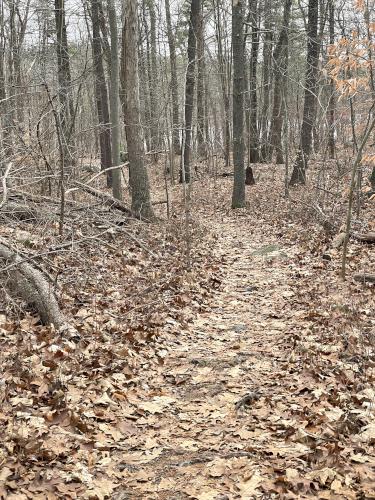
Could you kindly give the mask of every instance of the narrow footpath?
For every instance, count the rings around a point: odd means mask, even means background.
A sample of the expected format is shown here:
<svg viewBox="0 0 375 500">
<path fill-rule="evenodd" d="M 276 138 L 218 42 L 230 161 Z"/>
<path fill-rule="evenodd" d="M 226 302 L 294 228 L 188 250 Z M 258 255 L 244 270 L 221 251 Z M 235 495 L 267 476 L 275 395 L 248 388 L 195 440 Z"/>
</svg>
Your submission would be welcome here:
<svg viewBox="0 0 375 500">
<path fill-rule="evenodd" d="M 287 442 L 288 428 L 295 425 L 296 419 L 290 420 L 293 412 L 299 412 L 288 403 L 294 385 L 292 350 L 287 336 L 295 327 L 288 314 L 294 294 L 288 263 L 292 249 L 286 250 L 264 239 L 261 224 L 251 232 L 244 218 L 242 229 L 229 217 L 220 225 L 221 235 L 218 239 L 217 251 L 223 262 L 224 277 L 222 287 L 213 297 L 210 310 L 200 315 L 189 328 L 176 339 L 156 377 L 150 378 L 144 372 L 144 390 L 149 394 L 156 394 L 147 402 L 134 398 L 129 401 L 145 414 L 134 422 L 134 434 L 128 443 L 132 449 L 122 457 L 120 466 L 124 471 L 124 488 L 117 489 L 117 498 L 178 499 L 220 500 L 236 498 L 262 498 L 257 486 L 274 483 L 275 475 L 285 475 L 286 463 L 292 474 L 297 472 L 300 456 L 307 452 L 307 447 L 297 442 Z"/>
</svg>

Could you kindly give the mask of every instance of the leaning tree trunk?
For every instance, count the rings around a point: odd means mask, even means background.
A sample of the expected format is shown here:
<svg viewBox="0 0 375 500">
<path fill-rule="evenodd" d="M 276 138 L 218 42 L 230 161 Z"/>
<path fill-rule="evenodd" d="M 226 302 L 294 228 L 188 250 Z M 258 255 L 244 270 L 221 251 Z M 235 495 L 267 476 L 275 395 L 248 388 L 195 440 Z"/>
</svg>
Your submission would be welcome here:
<svg viewBox="0 0 375 500">
<path fill-rule="evenodd" d="M 273 54 L 274 64 L 274 91 L 271 130 L 271 146 L 270 156 L 272 160 L 273 151 L 276 151 L 276 163 L 283 163 L 282 131 L 284 118 L 283 113 L 283 97 L 285 94 L 286 81 L 288 68 L 288 34 L 290 21 L 292 0 L 285 0 L 282 25 L 276 46 Z"/>
<path fill-rule="evenodd" d="M 180 148 L 179 127 L 179 116 L 178 93 L 177 67 L 176 60 L 176 55 L 175 40 L 172 28 L 170 9 L 170 4 L 169 0 L 165 0 L 166 21 L 167 25 L 167 31 L 169 50 L 171 81 L 172 118 L 172 130 L 173 142 L 172 142 L 174 154 L 180 154 L 181 150 Z"/>
<path fill-rule="evenodd" d="M 1 267 L 5 268 L 9 267 L 7 271 L 0 271 L 1 282 L 9 291 L 14 296 L 22 299 L 38 313 L 43 323 L 47 325 L 53 324 L 56 329 L 60 331 L 68 331 L 72 333 L 75 331 L 68 323 L 61 311 L 53 291 L 52 286 L 38 269 L 21 257 L 6 241 L 1 238 L 0 243 L 0 261 Z"/>
<path fill-rule="evenodd" d="M 137 0 L 126 0 L 122 41 L 122 79 L 125 128 L 128 151 L 129 169 L 129 179 L 132 201 L 131 209 L 134 214 L 138 218 L 150 220 L 154 219 L 154 215 L 151 202 L 148 174 L 144 162 L 144 145 L 141 120 L 139 93 L 138 52 L 138 23 Z"/>
<path fill-rule="evenodd" d="M 184 153 L 184 168 L 180 178 L 181 182 L 185 182 L 189 183 L 191 179 L 190 163 L 192 144 L 192 123 L 194 103 L 195 76 L 196 42 L 196 36 L 198 32 L 201 12 L 201 0 L 191 0 L 191 7 L 189 24 L 188 43 L 188 62 L 186 74 L 185 99 L 185 130 Z"/>
<path fill-rule="evenodd" d="M 319 56 L 318 29 L 318 17 L 319 5 L 318 0 L 309 0 L 308 5 L 307 45 L 307 60 L 304 103 L 303 118 L 300 136 L 300 142 L 290 181 L 291 186 L 306 183 L 306 171 L 312 143 L 312 132 L 315 120 L 317 103 L 316 99 L 317 83 Z"/>
<path fill-rule="evenodd" d="M 245 181 L 244 158 L 244 61 L 243 23 L 244 25 L 243 10 L 243 6 L 241 0 L 233 0 L 232 5 L 232 43 L 233 65 L 233 152 L 234 174 L 234 180 L 232 198 L 232 208 L 241 208 L 245 206 Z"/>
<path fill-rule="evenodd" d="M 92 9 L 91 13 L 92 19 L 92 43 L 95 83 L 95 89 L 99 127 L 99 138 L 101 157 L 101 168 L 104 170 L 112 166 L 111 134 L 109 112 L 107 87 L 104 73 L 103 60 L 103 55 L 100 31 L 100 4 L 101 0 L 92 0 L 91 5 Z M 107 185 L 112 186 L 112 171 L 107 172 Z"/>
</svg>

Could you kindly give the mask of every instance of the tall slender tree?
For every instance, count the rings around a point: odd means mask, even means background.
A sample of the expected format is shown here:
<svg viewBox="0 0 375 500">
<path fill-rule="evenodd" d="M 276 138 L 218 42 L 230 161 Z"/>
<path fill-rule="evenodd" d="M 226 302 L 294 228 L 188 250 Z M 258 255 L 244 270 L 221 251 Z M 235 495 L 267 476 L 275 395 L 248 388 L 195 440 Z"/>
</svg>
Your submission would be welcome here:
<svg viewBox="0 0 375 500">
<path fill-rule="evenodd" d="M 100 6 L 101 0 L 91 0 L 92 34 L 92 45 L 94 69 L 96 102 L 99 126 L 99 136 L 101 160 L 101 167 L 103 170 L 112 166 L 111 128 L 110 123 L 108 97 L 108 93 L 103 64 L 103 54 L 100 30 Z M 112 186 L 112 171 L 107 172 L 107 185 Z"/>
<path fill-rule="evenodd" d="M 58 94 L 60 105 L 59 119 L 61 128 L 63 153 L 68 167 L 75 163 L 74 154 L 75 147 L 74 140 L 74 108 L 72 94 L 72 87 L 70 61 L 66 24 L 65 7 L 65 0 L 55 0 L 55 15 L 57 63 L 58 86 L 59 84 Z"/>
<path fill-rule="evenodd" d="M 174 154 L 180 154 L 179 120 L 178 88 L 176 54 L 175 38 L 172 26 L 169 0 L 165 0 L 165 7 L 167 28 L 167 32 L 169 51 L 170 65 L 171 81 L 170 85 L 171 89 L 172 120 L 172 136 L 173 140 L 172 142 Z"/>
<path fill-rule="evenodd" d="M 137 0 L 125 0 L 125 6 L 123 31 L 122 36 L 122 66 L 121 70 L 122 78 L 123 102 L 126 138 L 128 150 L 129 168 L 129 180 L 131 192 L 132 203 L 131 205 L 133 213 L 140 218 L 150 220 L 154 220 L 154 213 L 152 208 L 148 175 L 144 160 L 144 144 L 141 118 L 139 92 L 138 46 L 138 22 Z"/>
<path fill-rule="evenodd" d="M 201 11 L 201 0 L 191 0 L 191 4 L 189 24 L 188 41 L 188 47 L 187 52 L 188 57 L 186 73 L 185 96 L 185 132 L 184 149 L 184 172 L 181 172 L 181 179 L 179 180 L 189 183 L 191 179 L 191 171 L 190 164 L 192 145 L 192 123 L 194 103 L 195 76 L 196 58 L 197 35 L 199 27 Z"/>
<path fill-rule="evenodd" d="M 311 150 L 312 140 L 312 132 L 316 115 L 316 108 L 317 102 L 316 98 L 319 54 L 318 27 L 319 0 L 309 0 L 308 5 L 307 44 L 307 61 L 305 83 L 305 87 L 303 117 L 300 135 L 300 140 L 296 158 L 294 163 L 292 175 L 290 181 L 290 185 L 306 184 L 306 171 Z"/>
<path fill-rule="evenodd" d="M 258 64 L 259 42 L 259 32 L 258 17 L 257 0 L 249 0 L 251 31 L 251 46 L 249 72 L 249 103 L 250 107 L 249 112 L 249 138 L 248 145 L 249 163 L 257 163 L 259 159 L 259 142 L 258 119 L 258 107 L 257 72 Z"/>
<path fill-rule="evenodd" d="M 110 50 L 111 61 L 110 68 L 110 78 L 111 82 L 110 89 L 110 111 L 111 127 L 112 149 L 112 165 L 116 166 L 120 165 L 120 117 L 119 110 L 120 106 L 119 95 L 119 61 L 118 38 L 117 17 L 114 2 L 114 0 L 108 0 L 108 16 L 109 20 L 111 45 Z M 121 174 L 120 170 L 116 169 L 112 171 L 112 186 L 113 196 L 118 199 L 122 199 L 121 184 Z"/>
<path fill-rule="evenodd" d="M 274 150 L 276 153 L 276 163 L 283 163 L 282 132 L 284 118 L 283 111 L 283 105 L 282 101 L 285 94 L 288 66 L 288 50 L 289 28 L 291 13 L 292 0 L 285 0 L 284 4 L 282 24 L 278 38 L 273 54 L 273 64 L 274 82 L 273 103 L 271 127 L 270 155 L 271 157 Z"/>
<path fill-rule="evenodd" d="M 243 28 L 244 20 L 242 0 L 232 0 L 232 46 L 233 68 L 233 152 L 234 178 L 232 198 L 232 208 L 240 208 L 245 206 L 245 180 L 244 157 L 244 59 L 244 51 Z"/>
</svg>

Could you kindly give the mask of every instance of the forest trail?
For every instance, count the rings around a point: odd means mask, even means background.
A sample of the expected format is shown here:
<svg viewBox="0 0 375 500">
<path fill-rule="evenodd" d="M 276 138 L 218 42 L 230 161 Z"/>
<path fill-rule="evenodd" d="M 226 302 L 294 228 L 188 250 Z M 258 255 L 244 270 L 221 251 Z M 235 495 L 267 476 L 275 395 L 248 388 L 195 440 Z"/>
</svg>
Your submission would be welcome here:
<svg viewBox="0 0 375 500">
<path fill-rule="evenodd" d="M 215 293 L 209 310 L 201 314 L 175 342 L 157 376 L 151 378 L 147 370 L 140 378 L 147 381 L 148 393 L 155 394 L 148 402 L 132 400 L 144 413 L 143 418 L 137 420 L 137 451 L 128 453 L 123 458 L 123 468 L 128 470 L 126 493 L 118 489 L 119 498 L 197 499 L 256 498 L 259 483 L 267 483 L 270 474 L 274 479 L 276 467 L 284 468 L 289 456 L 298 467 L 299 443 L 286 444 L 283 430 L 291 408 L 285 405 L 286 391 L 292 377 L 288 369 L 291 352 L 284 334 L 295 327 L 288 319 L 285 309 L 294 293 L 288 277 L 288 261 L 291 249 L 280 249 L 266 237 L 261 221 L 257 227 L 249 225 L 249 218 L 228 216 L 216 226 L 220 230 L 216 250 L 222 262 L 223 280 L 220 290 Z"/>
</svg>

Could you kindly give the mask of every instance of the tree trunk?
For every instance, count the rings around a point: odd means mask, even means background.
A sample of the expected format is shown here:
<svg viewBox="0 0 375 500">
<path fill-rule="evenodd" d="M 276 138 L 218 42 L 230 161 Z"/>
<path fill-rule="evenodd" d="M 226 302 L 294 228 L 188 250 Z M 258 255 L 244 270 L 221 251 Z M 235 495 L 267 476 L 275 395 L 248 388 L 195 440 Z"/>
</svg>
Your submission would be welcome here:
<svg viewBox="0 0 375 500">
<path fill-rule="evenodd" d="M 196 45 L 196 37 L 199 27 L 201 11 L 201 0 L 191 0 L 191 8 L 189 24 L 188 43 L 188 64 L 186 74 L 185 99 L 185 130 L 184 153 L 184 180 L 181 171 L 181 181 L 189 183 L 191 179 L 190 163 L 192 144 L 192 122 L 194 102 L 195 76 Z"/>
<path fill-rule="evenodd" d="M 270 157 L 274 150 L 276 153 L 276 163 L 283 163 L 282 132 L 284 118 L 282 101 L 286 84 L 286 80 L 288 68 L 288 35 L 290 20 L 292 0 L 285 0 L 282 25 L 276 46 L 273 54 L 274 64 L 274 91 L 272 117 L 271 132 L 271 146 Z"/>
<path fill-rule="evenodd" d="M 197 140 L 198 156 L 205 156 L 205 113 L 204 98 L 205 90 L 204 81 L 205 73 L 204 50 L 204 33 L 205 31 L 203 15 L 203 6 L 201 6 L 201 13 L 199 19 L 199 26 L 197 36 L 197 64 L 198 68 L 197 75 Z"/>
<path fill-rule="evenodd" d="M 264 37 L 263 54 L 262 88 L 263 90 L 263 103 L 260 122 L 261 147 L 260 152 L 260 161 L 265 162 L 269 161 L 269 153 L 270 149 L 269 144 L 269 122 L 271 87 L 272 77 L 271 79 L 272 57 L 273 34 L 272 9 L 272 4 L 271 0 L 265 0 L 264 5 L 264 14 L 265 18 L 264 23 L 264 29 L 265 33 Z"/>
<path fill-rule="evenodd" d="M 316 98 L 319 54 L 318 31 L 318 0 L 309 0 L 308 5 L 307 47 L 307 60 L 304 103 L 303 118 L 300 136 L 300 142 L 290 181 L 291 186 L 306 183 L 306 171 L 312 143 L 312 130 L 314 125 L 316 113 Z"/>
<path fill-rule="evenodd" d="M 4 162 L 10 159 L 12 152 L 11 124 L 9 121 L 8 105 L 6 84 L 5 63 L 5 34 L 4 30 L 5 26 L 3 8 L 2 4 L 0 7 L 0 123 L 1 127 L 0 158 L 0 175 L 4 170 Z"/>
<path fill-rule="evenodd" d="M 172 111 L 172 141 L 174 154 L 180 154 L 181 152 L 179 133 L 179 115 L 178 92 L 177 70 L 176 59 L 175 41 L 172 27 L 170 9 L 170 4 L 169 0 L 165 0 L 165 5 L 167 28 L 167 32 L 169 49 L 171 80 L 171 89 Z"/>
<path fill-rule="evenodd" d="M 257 89 L 257 70 L 259 46 L 259 33 L 257 9 L 257 0 L 250 0 L 251 18 L 251 24 L 252 28 L 251 41 L 250 68 L 249 80 L 250 110 L 250 129 L 249 152 L 249 157 L 250 163 L 257 163 L 259 160 L 259 137 L 257 121 L 258 110 Z"/>
<path fill-rule="evenodd" d="M 232 199 L 232 208 L 240 208 L 245 206 L 245 181 L 244 158 L 244 61 L 244 51 L 243 28 L 244 21 L 243 14 L 243 6 L 241 0 L 232 0 L 232 43 L 233 65 L 233 152 L 234 174 L 234 179 Z"/>
<path fill-rule="evenodd" d="M 327 118 L 329 130 L 328 133 L 328 153 L 330 159 L 335 159 L 335 112 L 336 106 L 335 85 L 332 77 L 329 84 L 329 99 L 328 114 Z M 333 45 L 335 41 L 334 25 L 335 21 L 334 17 L 335 11 L 335 7 L 334 0 L 329 0 L 329 41 L 330 45 Z"/>
<path fill-rule="evenodd" d="M 103 55 L 100 31 L 100 19 L 99 17 L 101 0 L 91 0 L 92 32 L 92 39 L 93 61 L 95 81 L 95 91 L 98 117 L 99 127 L 99 138 L 101 158 L 101 168 L 104 170 L 112 166 L 111 134 L 109 112 L 107 87 L 104 73 L 103 60 Z M 107 173 L 107 184 L 109 188 L 112 184 L 112 171 Z"/>
<path fill-rule="evenodd" d="M 221 0 L 214 0 L 215 28 L 218 52 L 218 62 L 220 77 L 220 81 L 223 101 L 224 117 L 223 135 L 224 141 L 224 145 L 225 167 L 229 166 L 230 162 L 230 110 L 229 87 L 228 63 L 227 56 L 224 51 L 223 42 L 224 37 L 222 31 L 222 22 L 221 13 L 222 9 L 218 2 Z"/>
<path fill-rule="evenodd" d="M 119 97 L 119 67 L 118 44 L 117 13 L 115 9 L 114 0 L 108 0 L 108 13 L 110 29 L 111 48 L 110 51 L 111 58 L 110 73 L 111 82 L 110 89 L 110 108 L 111 122 L 112 152 L 112 166 L 120 165 L 121 161 L 120 156 L 120 121 L 119 110 L 120 106 Z M 121 200 L 122 198 L 121 181 L 121 172 L 119 168 L 112 171 L 112 190 L 114 198 Z"/>
<path fill-rule="evenodd" d="M 69 49 L 68 45 L 65 15 L 65 4 L 64 0 L 55 0 L 56 47 L 57 52 L 58 94 L 60 106 L 59 113 L 59 121 L 62 135 L 61 140 L 66 166 L 73 166 L 75 163 L 74 124 L 74 108 L 72 96 L 72 88 L 70 64 Z"/>
<path fill-rule="evenodd" d="M 154 214 L 152 210 L 148 174 L 144 162 L 144 145 L 141 120 L 139 93 L 138 60 L 138 29 L 137 20 L 138 16 L 137 7 L 137 0 L 125 0 L 125 10 L 123 31 L 122 38 L 122 66 L 121 70 L 122 78 L 123 98 L 125 129 L 128 149 L 129 169 L 129 182 L 131 191 L 132 203 L 131 208 L 135 216 L 142 219 L 150 220 L 154 220 Z"/>
<path fill-rule="evenodd" d="M 148 9 L 150 18 L 150 74 L 151 78 L 150 83 L 150 94 L 151 116 L 151 149 L 154 151 L 158 151 L 160 144 L 159 130 L 158 93 L 159 89 L 158 82 L 158 76 L 157 59 L 156 55 L 157 51 L 156 44 L 156 18 L 154 0 L 147 0 Z"/>
</svg>

